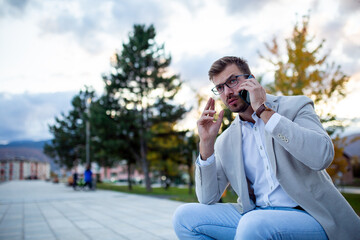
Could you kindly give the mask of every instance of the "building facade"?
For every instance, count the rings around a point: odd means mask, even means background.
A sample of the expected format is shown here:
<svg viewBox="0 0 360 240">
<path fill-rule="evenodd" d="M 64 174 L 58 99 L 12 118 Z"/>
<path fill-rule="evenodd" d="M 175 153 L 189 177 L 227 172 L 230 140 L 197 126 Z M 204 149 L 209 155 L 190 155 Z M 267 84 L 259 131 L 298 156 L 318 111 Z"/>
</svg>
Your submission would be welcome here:
<svg viewBox="0 0 360 240">
<path fill-rule="evenodd" d="M 123 181 L 127 181 L 128 177 L 128 173 L 127 169 L 128 167 L 125 162 L 122 162 L 111 168 L 107 167 L 101 167 L 100 170 L 100 177 L 101 181 L 109 181 L 114 182 Z M 130 173 L 131 177 L 130 177 L 132 181 L 136 182 L 134 183 L 139 183 L 143 182 L 144 178 L 144 175 L 134 168 L 135 169 L 131 169 Z"/>
<path fill-rule="evenodd" d="M 22 180 L 27 179 L 41 179 L 45 180 L 50 178 L 50 164 L 48 158 L 39 150 L 34 149 L 18 148 L 2 148 L 0 151 L 0 181 Z"/>
</svg>

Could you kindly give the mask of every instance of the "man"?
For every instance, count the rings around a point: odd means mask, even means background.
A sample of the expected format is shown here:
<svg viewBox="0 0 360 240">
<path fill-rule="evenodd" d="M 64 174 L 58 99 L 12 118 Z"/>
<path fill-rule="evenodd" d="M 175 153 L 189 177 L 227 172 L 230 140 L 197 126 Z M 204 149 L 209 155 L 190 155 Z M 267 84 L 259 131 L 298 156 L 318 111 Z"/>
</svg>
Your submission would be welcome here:
<svg viewBox="0 0 360 240">
<path fill-rule="evenodd" d="M 196 193 L 200 203 L 191 203 L 180 206 L 174 214 L 173 223 L 176 234 L 181 239 L 360 239 L 360 219 L 335 187 L 325 170 L 330 164 L 334 156 L 332 141 L 323 128 L 313 108 L 313 102 L 305 96 L 278 97 L 266 94 L 263 88 L 252 75 L 245 60 L 235 57 L 224 57 L 213 63 L 209 72 L 209 77 L 215 85 L 213 92 L 219 95 L 224 104 L 233 112 L 239 113 L 232 124 L 216 139 L 224 113 L 222 109 L 215 122 L 215 102 L 211 97 L 197 123 L 200 140 L 200 155 L 196 162 Z M 229 183 L 238 196 L 237 204 L 217 203 Z M 241 90 L 246 90 L 250 98 L 246 99 L 246 92 Z"/>
<path fill-rule="evenodd" d="M 84 183 L 85 181 L 84 189 L 87 185 L 89 189 L 90 190 L 94 189 L 92 187 L 92 177 L 91 164 L 88 164 L 84 173 Z"/>
</svg>

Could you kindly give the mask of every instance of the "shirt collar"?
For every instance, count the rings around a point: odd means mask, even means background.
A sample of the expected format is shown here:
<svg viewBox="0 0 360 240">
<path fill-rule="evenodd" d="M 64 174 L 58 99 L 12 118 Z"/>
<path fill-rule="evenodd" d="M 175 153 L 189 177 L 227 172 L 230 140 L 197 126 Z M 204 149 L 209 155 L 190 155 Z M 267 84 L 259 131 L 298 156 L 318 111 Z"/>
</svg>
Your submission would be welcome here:
<svg viewBox="0 0 360 240">
<path fill-rule="evenodd" d="M 255 112 L 251 115 L 252 117 L 255 122 L 255 123 L 250 122 L 248 121 L 242 120 L 240 116 L 239 117 L 239 121 L 241 124 L 242 125 L 247 127 L 251 127 L 251 128 L 258 122 L 260 118 L 258 118 Z"/>
</svg>

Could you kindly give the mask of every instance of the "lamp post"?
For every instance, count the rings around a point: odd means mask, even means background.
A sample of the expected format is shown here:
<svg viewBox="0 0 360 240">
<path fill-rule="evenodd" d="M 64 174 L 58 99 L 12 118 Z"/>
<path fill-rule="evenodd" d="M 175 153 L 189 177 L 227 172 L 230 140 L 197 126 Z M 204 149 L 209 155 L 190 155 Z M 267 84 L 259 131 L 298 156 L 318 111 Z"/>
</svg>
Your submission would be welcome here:
<svg viewBox="0 0 360 240">
<path fill-rule="evenodd" d="M 90 163 L 90 120 L 90 105 L 92 100 L 91 97 L 88 97 L 86 103 L 86 112 L 87 116 L 86 123 L 86 164 L 89 165 Z"/>
</svg>

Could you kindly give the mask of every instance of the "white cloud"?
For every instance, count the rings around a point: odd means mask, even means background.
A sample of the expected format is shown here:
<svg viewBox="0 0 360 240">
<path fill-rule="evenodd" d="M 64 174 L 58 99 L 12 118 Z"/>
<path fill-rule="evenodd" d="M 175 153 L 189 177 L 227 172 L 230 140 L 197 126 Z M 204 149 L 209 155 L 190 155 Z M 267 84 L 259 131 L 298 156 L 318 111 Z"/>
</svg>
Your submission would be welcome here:
<svg viewBox="0 0 360 240">
<path fill-rule="evenodd" d="M 360 2 L 357 0 L 342 0 L 339 5 L 340 8 L 339 9 L 341 14 L 354 14 L 359 13 L 360 7 Z"/>
<path fill-rule="evenodd" d="M 276 0 L 272 1 L 266 0 L 250 1 L 244 0 L 226 0 L 227 10 L 230 14 L 249 12 L 259 12 L 267 6 L 267 5 L 276 3 L 278 1 Z"/>
<path fill-rule="evenodd" d="M 2 0 L 4 1 L 0 2 L 0 18 L 7 17 L 7 16 L 20 17 L 24 14 L 25 10 L 29 3 L 29 1 L 27 0 Z"/>
<path fill-rule="evenodd" d="M 345 73 L 353 76 L 353 81 L 360 81 L 359 74 L 360 61 L 357 56 L 360 48 L 360 33 L 359 2 L 351 0 L 310 0 L 289 2 L 284 0 L 266 1 L 240 1 L 230 0 L 222 1 L 184 0 L 166 1 L 156 0 L 144 1 L 138 0 L 128 1 L 106 0 L 61 0 L 48 1 L 34 0 L 2 0 L 0 4 L 0 91 L 18 96 L 19 100 L 24 99 L 22 93 L 36 94 L 63 91 L 71 91 L 76 92 L 85 85 L 91 85 L 100 93 L 103 88 L 101 74 L 109 72 L 109 60 L 115 49 L 121 49 L 122 43 L 127 40 L 128 34 L 132 29 L 133 24 L 154 24 L 157 32 L 157 43 L 165 43 L 165 51 L 171 53 L 173 61 L 171 70 L 181 75 L 191 89 L 209 91 L 207 72 L 212 62 L 225 55 L 237 55 L 247 59 L 253 72 L 258 75 L 262 74 L 271 75 L 269 67 L 260 61 L 257 51 L 264 52 L 264 42 L 269 42 L 275 35 L 284 44 L 284 39 L 289 37 L 296 22 L 311 9 L 309 32 L 319 41 L 326 39 L 324 47 L 325 51 L 331 51 L 330 60 L 341 65 Z M 13 128 L 10 120 L 2 119 L 9 125 L 7 136 L 26 130 L 22 128 Z M 29 114 L 19 111 L 9 114 L 30 118 Z M 36 109 L 31 100 L 24 102 L 29 109 Z M 31 129 L 44 129 L 41 124 Z M 34 119 L 41 115 L 34 110 Z M 4 98 L 0 98 L 0 105 L 6 102 Z M 32 135 L 27 131 L 26 136 Z"/>
</svg>

